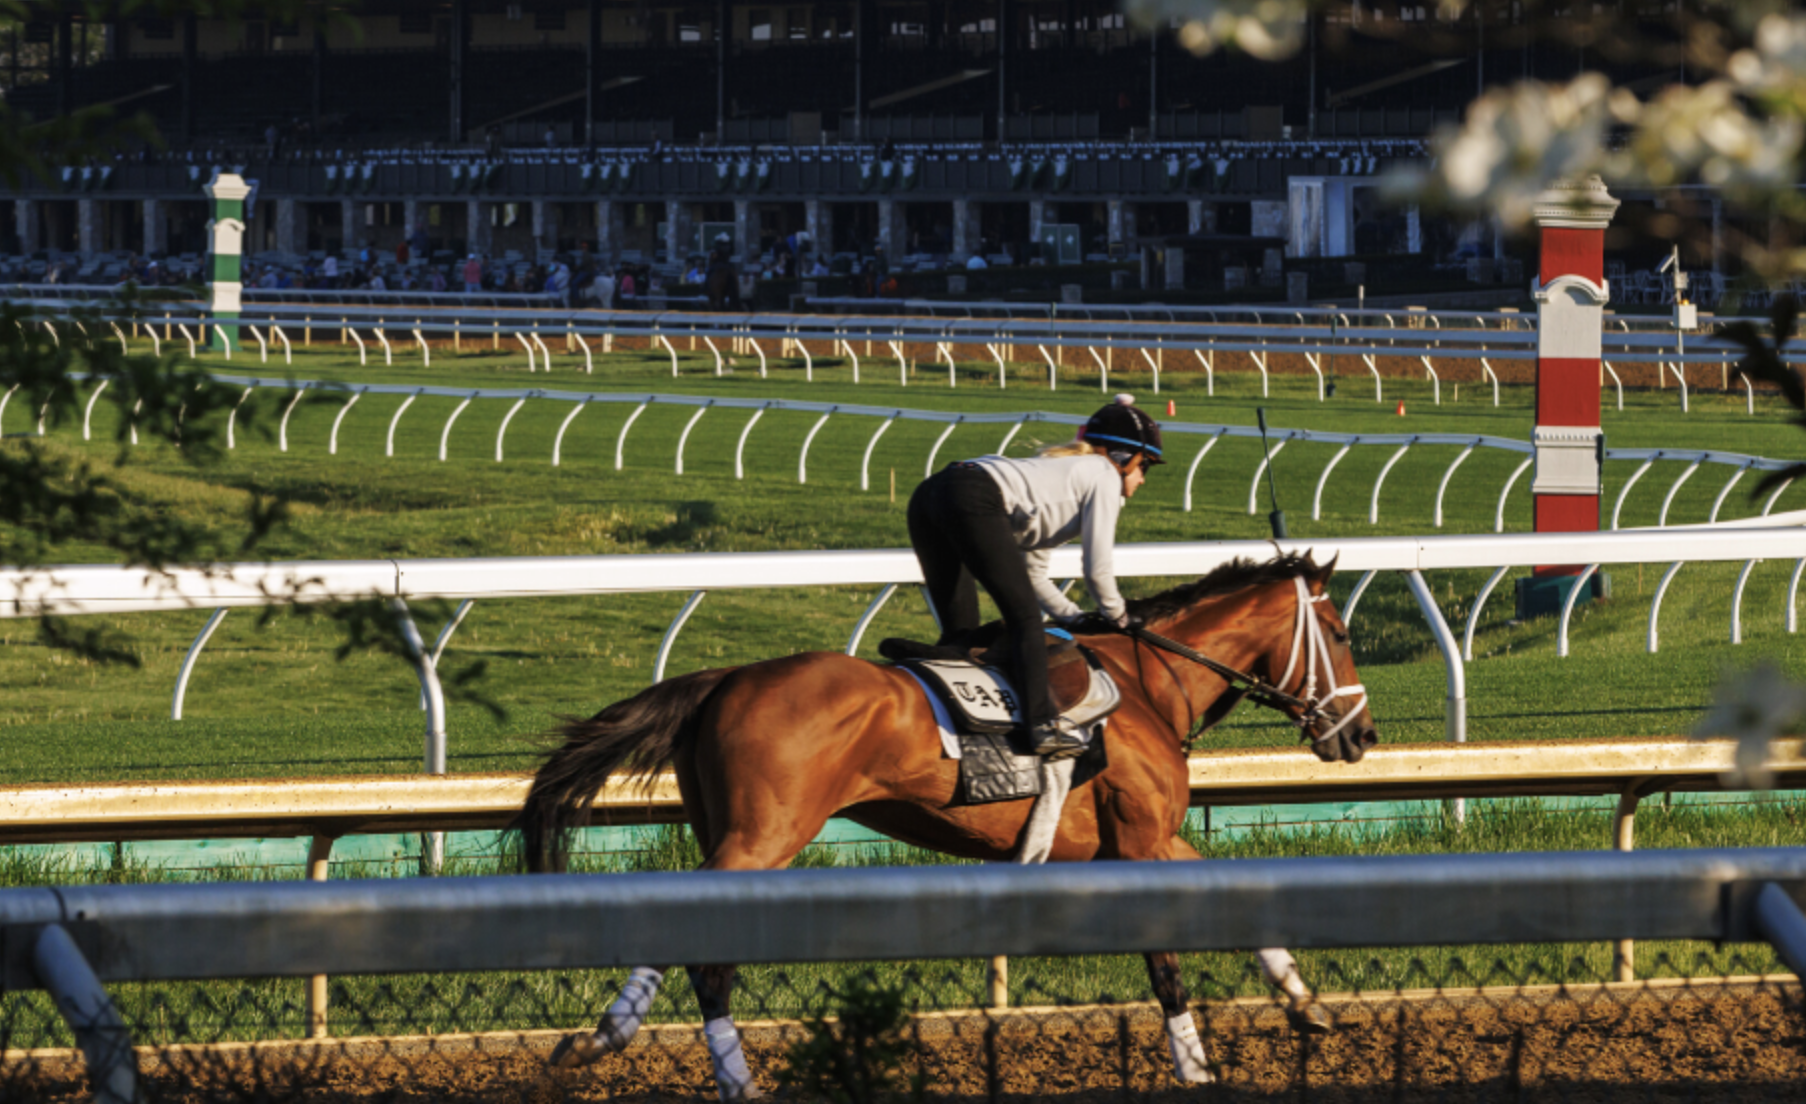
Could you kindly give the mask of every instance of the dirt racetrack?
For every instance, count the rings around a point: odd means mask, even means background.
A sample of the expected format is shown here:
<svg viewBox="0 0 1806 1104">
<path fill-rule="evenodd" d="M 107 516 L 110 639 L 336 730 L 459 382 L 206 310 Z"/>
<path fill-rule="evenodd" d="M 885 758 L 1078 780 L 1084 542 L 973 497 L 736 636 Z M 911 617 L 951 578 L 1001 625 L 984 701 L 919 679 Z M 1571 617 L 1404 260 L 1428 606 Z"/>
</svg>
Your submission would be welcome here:
<svg viewBox="0 0 1806 1104">
<path fill-rule="evenodd" d="M 1205 1094 L 1220 1100 L 1424 1101 L 1563 1100 L 1580 1102 L 1806 1100 L 1806 1028 L 1797 984 L 1497 994 L 1329 1002 L 1340 1020 L 1336 1034 L 1303 1041 L 1272 1005 L 1232 1002 L 1203 1006 L 1199 1019 L 1222 1083 Z M 141 1079 L 148 1099 L 165 1101 L 460 1102 L 716 1099 L 709 1063 L 695 1028 L 648 1030 L 631 1050 L 575 1072 L 548 1071 L 544 1057 L 556 1033 L 276 1044 L 140 1051 Z M 935 1099 L 1116 1101 L 1124 1098 L 1197 1100 L 1200 1091 L 1174 1085 L 1158 1014 L 1142 1006 L 922 1016 L 911 1030 L 914 1059 Z M 82 1066 L 63 1052 L 12 1053 L 0 1075 L 0 1098 L 21 1104 L 86 1099 Z M 801 1028 L 794 1024 L 748 1025 L 746 1047 L 751 1065 L 768 1090 Z"/>
</svg>

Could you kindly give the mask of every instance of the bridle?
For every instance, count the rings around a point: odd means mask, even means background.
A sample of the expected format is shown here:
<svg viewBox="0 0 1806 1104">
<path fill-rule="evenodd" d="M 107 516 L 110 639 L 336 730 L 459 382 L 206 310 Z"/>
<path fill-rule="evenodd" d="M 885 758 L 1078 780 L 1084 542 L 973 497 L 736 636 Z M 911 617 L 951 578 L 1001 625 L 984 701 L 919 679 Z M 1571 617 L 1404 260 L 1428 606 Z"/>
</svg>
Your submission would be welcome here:
<svg viewBox="0 0 1806 1104">
<path fill-rule="evenodd" d="M 1285 670 L 1275 684 L 1210 657 L 1186 645 L 1135 624 L 1124 631 L 1133 638 L 1196 663 L 1212 671 L 1257 704 L 1281 711 L 1297 711 L 1294 721 L 1301 730 L 1326 717 L 1325 707 L 1340 698 L 1358 698 L 1327 731 L 1310 736 L 1314 743 L 1321 743 L 1334 737 L 1364 709 L 1369 699 L 1363 684 L 1340 685 L 1321 621 L 1312 606 L 1328 599 L 1328 595 L 1311 595 L 1302 576 L 1293 576 L 1298 598 L 1292 643 Z M 1301 654 L 1304 658 L 1298 695 L 1280 688 L 1291 683 L 1295 672 L 1299 671 Z"/>
</svg>

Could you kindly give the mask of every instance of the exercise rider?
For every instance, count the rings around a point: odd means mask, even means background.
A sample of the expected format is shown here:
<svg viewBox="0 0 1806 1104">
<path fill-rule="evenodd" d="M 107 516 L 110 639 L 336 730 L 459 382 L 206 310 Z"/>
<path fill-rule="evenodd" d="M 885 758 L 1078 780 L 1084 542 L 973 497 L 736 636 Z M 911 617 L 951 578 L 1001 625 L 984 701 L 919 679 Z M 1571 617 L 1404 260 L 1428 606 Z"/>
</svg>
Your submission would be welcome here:
<svg viewBox="0 0 1806 1104">
<path fill-rule="evenodd" d="M 1124 501 L 1137 493 L 1150 466 L 1164 462 L 1159 425 L 1124 393 L 1092 416 L 1074 441 L 1044 447 L 1031 459 L 1012 459 L 994 455 L 951 464 L 919 485 L 907 507 L 910 538 L 941 625 L 940 645 L 956 644 L 979 625 L 976 585 L 982 585 L 998 606 L 1004 620 L 1014 683 L 1022 702 L 1022 715 L 1036 753 L 1056 759 L 1074 756 L 1086 749 L 1086 735 L 1060 717 L 1050 697 L 1043 612 L 1064 623 L 1082 613 L 1048 578 L 1050 549 L 1076 538 L 1083 539 L 1083 576 L 1103 618 L 1126 627 L 1129 617 L 1113 573 L 1115 527 Z"/>
</svg>

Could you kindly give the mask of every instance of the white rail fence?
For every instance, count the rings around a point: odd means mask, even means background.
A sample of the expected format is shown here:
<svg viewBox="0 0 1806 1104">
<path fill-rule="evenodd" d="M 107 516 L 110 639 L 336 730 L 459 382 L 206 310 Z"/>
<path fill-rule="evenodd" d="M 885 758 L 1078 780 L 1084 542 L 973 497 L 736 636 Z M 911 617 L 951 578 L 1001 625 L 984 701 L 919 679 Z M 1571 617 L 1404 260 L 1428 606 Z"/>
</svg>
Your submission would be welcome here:
<svg viewBox="0 0 1806 1104">
<path fill-rule="evenodd" d="M 901 384 L 922 364 L 908 349 L 928 350 L 929 365 L 945 362 L 949 387 L 960 383 L 954 348 L 968 350 L 969 380 L 993 374 L 999 387 L 1008 386 L 1007 360 L 1045 364 L 1049 386 L 1056 388 L 1067 352 L 1080 364 L 1098 368 L 1100 390 L 1111 390 L 1110 376 L 1149 371 L 1156 394 L 1170 352 L 1178 365 L 1204 370 L 1211 395 L 1219 360 L 1242 357 L 1260 374 L 1263 395 L 1269 393 L 1272 355 L 1301 356 L 1314 375 L 1319 401 L 1326 401 L 1339 356 L 1373 377 L 1376 403 L 1385 397 L 1379 358 L 1399 358 L 1421 364 L 1436 403 L 1441 403 L 1441 383 L 1452 362 L 1463 364 L 1475 383 L 1490 384 L 1498 406 L 1500 381 L 1492 362 L 1535 360 L 1537 336 L 1533 329 L 1434 329 L 1407 317 L 1407 325 L 1361 328 L 1338 325 L 1334 317 L 1320 324 L 1088 322 L 1065 318 L 1037 320 L 618 311 L 545 311 L 477 309 L 290 306 L 247 304 L 239 320 L 258 342 L 262 363 L 271 355 L 266 333 L 287 343 L 290 330 L 311 345 L 313 329 L 338 330 L 340 341 L 357 343 L 361 363 L 370 353 L 357 329 L 370 331 L 391 362 L 390 328 L 414 337 L 424 364 L 431 365 L 428 339 L 489 341 L 493 351 L 519 343 L 530 371 L 551 370 L 553 357 L 544 337 L 564 338 L 566 355 L 582 354 L 586 371 L 594 371 L 594 351 L 612 351 L 617 340 L 633 340 L 668 354 L 674 377 L 682 370 L 674 338 L 702 344 L 713 357 L 715 374 L 725 374 L 731 356 L 757 356 L 762 377 L 768 374 L 771 353 L 805 360 L 805 378 L 813 379 L 813 343 L 850 364 L 856 384 L 861 374 L 860 343 L 866 359 L 881 364 L 894 357 Z M 1624 386 L 1614 365 L 1655 363 L 1663 383 L 1672 372 L 1683 410 L 1688 409 L 1688 368 L 1718 366 L 1720 386 L 1729 388 L 1737 349 L 1723 342 L 1688 353 L 1685 333 L 1632 331 L 1626 322 L 1605 332 L 1600 365 L 1601 389 L 1610 375 L 1621 410 Z M 183 333 L 193 356 L 213 320 L 199 304 L 96 308 L 95 319 L 149 329 L 153 346 Z M 1739 375 L 1753 413 L 1754 384 Z M 1788 351 L 1789 362 L 1806 363 L 1806 355 Z M 1114 365 L 1116 351 L 1124 353 L 1122 368 Z"/>
<path fill-rule="evenodd" d="M 816 586 L 874 586 L 878 591 L 851 629 L 845 653 L 856 654 L 869 626 L 901 586 L 921 584 L 919 565 L 908 549 L 429 560 L 327 561 L 184 568 L 161 572 L 110 565 L 0 571 L 0 617 L 136 613 L 204 608 L 214 611 L 182 661 L 172 699 L 172 718 L 181 719 L 189 679 L 209 639 L 229 609 L 383 597 L 403 625 L 427 715 L 424 761 L 429 773 L 443 773 L 447 750 L 446 716 L 435 665 L 476 601 L 659 592 L 689 595 L 660 641 L 652 681 L 662 681 L 683 626 L 711 591 Z M 1715 526 L 1591 533 L 1376 537 L 1290 543 L 1361 577 L 1343 604 L 1343 617 L 1352 623 L 1366 588 L 1382 572 L 1401 574 L 1442 655 L 1447 679 L 1445 730 L 1450 741 L 1464 742 L 1467 734 L 1467 664 L 1487 599 L 1509 569 L 1540 564 L 1582 564 L 1589 575 L 1602 565 L 1657 562 L 1673 564 L 1649 605 L 1648 648 L 1658 648 L 1657 622 L 1668 582 L 1683 563 L 1742 562 L 1730 604 L 1730 639 L 1741 643 L 1744 588 L 1755 565 L 1765 560 L 1794 560 L 1784 612 L 1786 632 L 1797 632 L 1798 585 L 1806 564 L 1806 528 L 1805 513 Z M 1271 541 L 1134 543 L 1118 547 L 1115 566 L 1119 577 L 1196 577 L 1235 557 L 1264 558 L 1274 551 Z M 1493 568 L 1471 607 L 1460 641 L 1432 595 L 1425 571 Z M 447 600 L 461 603 L 428 649 L 407 613 L 409 601 Z M 1575 585 L 1559 616 L 1556 654 L 1569 655 L 1569 624 L 1582 586 Z M 1055 549 L 1051 570 L 1061 579 L 1080 575 L 1080 549 Z"/>
<path fill-rule="evenodd" d="M 398 973 L 612 969 L 653 963 L 738 964 L 1246 950 L 1264 946 L 1335 948 L 1662 939 L 1769 943 L 1795 973 L 1806 972 L 1806 848 L 1254 860 L 1229 863 L 1100 863 L 1042 867 L 998 866 L 464 878 L 0 889 L 0 990 L 48 989 L 83 1050 L 98 1100 L 123 1104 L 137 1095 L 129 1029 L 105 990 L 106 982 Z"/>
<path fill-rule="evenodd" d="M 550 464 L 562 464 L 566 434 L 584 409 L 593 404 L 628 404 L 634 408 L 615 436 L 614 470 L 625 468 L 629 435 L 639 417 L 652 405 L 695 408 L 675 444 L 674 473 L 684 475 L 686 450 L 693 430 L 710 409 L 750 412 L 737 438 L 734 459 L 735 479 L 745 479 L 747 446 L 754 428 L 768 411 L 794 411 L 817 416 L 801 443 L 796 466 L 798 483 L 807 483 L 810 446 L 832 416 L 877 420 L 860 463 L 860 490 L 871 489 L 870 463 L 879 439 L 900 419 L 945 425 L 927 454 L 923 477 L 931 474 L 944 445 L 959 427 L 1007 427 L 994 451 L 1000 453 L 1031 423 L 1075 427 L 1085 424 L 1081 416 L 1038 411 L 1019 413 L 966 413 L 795 400 L 638 393 L 604 393 L 543 389 L 474 389 L 391 384 L 362 384 L 218 375 L 219 382 L 245 388 L 239 406 L 257 389 L 286 395 L 278 428 L 278 450 L 288 452 L 290 419 L 305 394 L 346 396 L 328 434 L 328 454 L 338 454 L 340 429 L 354 406 L 366 395 L 402 396 L 403 401 L 390 417 L 383 455 L 394 457 L 396 429 L 416 399 L 427 397 L 459 400 L 441 427 L 437 456 L 442 463 L 449 460 L 452 428 L 474 401 L 510 402 L 494 438 L 494 462 L 504 462 L 506 434 L 515 416 L 529 401 L 570 404 L 551 442 Z M 1481 434 L 1349 434 L 1272 427 L 1264 436 L 1269 443 L 1248 484 L 1247 513 L 1257 514 L 1260 483 L 1269 463 L 1293 442 L 1335 446 L 1313 485 L 1311 518 L 1318 521 L 1331 474 L 1354 447 L 1394 449 L 1373 480 L 1368 496 L 1368 524 L 1379 524 L 1382 487 L 1393 468 L 1414 448 L 1454 447 L 1461 450 L 1446 466 L 1437 485 L 1431 524 L 1438 529 L 1444 525 L 1444 502 L 1455 474 L 1478 449 L 1509 453 L 1522 457 L 1500 485 L 1493 511 L 1493 531 L 1503 532 L 1507 498 L 1535 460 L 1532 442 Z M 1666 525 L 1678 492 L 1704 465 L 1731 470 L 1714 499 L 1707 521 L 1715 523 L 1731 492 L 1749 472 L 1778 471 L 1790 465 L 1786 461 L 1715 450 L 1607 448 L 1602 460 L 1638 463 L 1611 505 L 1611 528 L 1618 528 L 1629 493 L 1658 462 L 1684 465 L 1664 494 L 1657 525 Z M 1181 509 L 1192 512 L 1196 479 L 1206 458 L 1222 439 L 1263 439 L 1258 428 L 1168 420 L 1161 426 L 1166 434 L 1206 438 L 1186 469 Z M 105 381 L 91 395 L 85 407 L 81 430 L 84 441 L 92 438 L 92 412 Z M 16 388 L 0 395 L 0 437 L 5 436 L 4 417 Z M 236 449 L 236 407 L 228 423 L 227 448 Z M 1787 486 L 1770 493 L 1761 511 L 1767 515 Z M 36 434 L 44 434 L 43 411 L 39 410 Z"/>
</svg>

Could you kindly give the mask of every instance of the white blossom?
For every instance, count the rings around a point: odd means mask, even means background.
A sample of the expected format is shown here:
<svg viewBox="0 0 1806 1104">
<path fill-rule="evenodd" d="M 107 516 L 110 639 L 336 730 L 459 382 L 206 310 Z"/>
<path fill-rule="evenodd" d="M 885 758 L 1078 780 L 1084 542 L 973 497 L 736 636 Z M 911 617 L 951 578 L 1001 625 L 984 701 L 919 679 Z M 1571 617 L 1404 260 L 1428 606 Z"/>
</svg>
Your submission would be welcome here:
<svg viewBox="0 0 1806 1104">
<path fill-rule="evenodd" d="M 1726 677 L 1720 684 L 1713 705 L 1694 728 L 1694 738 L 1733 737 L 1737 742 L 1734 767 L 1721 777 L 1726 786 L 1767 789 L 1773 786 L 1771 743 L 1780 736 L 1796 731 L 1806 712 L 1806 688 L 1789 680 L 1773 662 L 1763 662 L 1746 672 Z"/>
<path fill-rule="evenodd" d="M 1141 26 L 1158 27 L 1178 19 L 1178 40 L 1191 52 L 1202 55 L 1231 45 L 1264 60 L 1278 60 L 1295 54 L 1303 44 L 1309 0 L 1128 0 L 1126 10 Z"/>
<path fill-rule="evenodd" d="M 1530 220 L 1537 196 L 1557 182 L 1600 171 L 1606 160 L 1606 130 L 1615 113 L 1627 110 L 1623 97 L 1615 97 L 1605 76 L 1586 72 L 1565 85 L 1529 81 L 1488 91 L 1472 102 L 1461 126 L 1440 128 L 1431 140 L 1433 160 L 1429 169 L 1395 173 L 1388 183 L 1393 193 L 1404 199 L 1426 198 L 1497 215 L 1507 226 L 1521 226 Z"/>
</svg>

